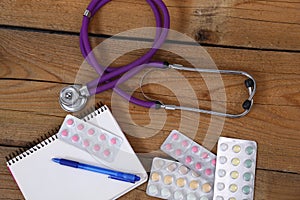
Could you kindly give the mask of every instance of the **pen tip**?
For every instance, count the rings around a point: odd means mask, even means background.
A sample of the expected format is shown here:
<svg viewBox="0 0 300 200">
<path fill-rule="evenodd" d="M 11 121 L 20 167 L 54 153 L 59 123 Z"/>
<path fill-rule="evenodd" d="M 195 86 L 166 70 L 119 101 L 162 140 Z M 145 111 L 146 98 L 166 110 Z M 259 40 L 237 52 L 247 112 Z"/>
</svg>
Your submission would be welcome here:
<svg viewBox="0 0 300 200">
<path fill-rule="evenodd" d="M 141 178 L 139 176 L 135 176 L 135 181 L 137 182 L 138 180 L 139 182 Z"/>
<path fill-rule="evenodd" d="M 60 159 L 58 158 L 52 158 L 52 161 L 58 163 L 60 163 Z"/>
</svg>

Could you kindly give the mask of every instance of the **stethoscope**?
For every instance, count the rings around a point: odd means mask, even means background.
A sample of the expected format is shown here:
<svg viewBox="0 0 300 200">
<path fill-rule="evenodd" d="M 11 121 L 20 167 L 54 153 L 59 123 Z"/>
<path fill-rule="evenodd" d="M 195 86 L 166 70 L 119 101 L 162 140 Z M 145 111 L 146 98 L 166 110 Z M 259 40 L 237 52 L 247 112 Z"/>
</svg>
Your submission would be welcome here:
<svg viewBox="0 0 300 200">
<path fill-rule="evenodd" d="M 85 85 L 71 85 L 62 89 L 60 93 L 60 104 L 63 109 L 69 112 L 75 112 L 81 110 L 86 106 L 88 98 L 91 96 L 105 91 L 111 89 L 126 100 L 132 103 L 143 107 L 160 109 L 161 108 L 168 110 L 182 110 L 202 113 L 224 117 L 237 118 L 244 116 L 251 110 L 253 103 L 253 98 L 256 91 L 256 83 L 253 77 L 247 73 L 242 71 L 222 70 L 209 69 L 191 68 L 176 64 L 170 64 L 167 62 L 151 61 L 151 59 L 164 42 L 166 40 L 170 26 L 170 18 L 168 10 L 162 0 L 145 0 L 151 7 L 155 17 L 157 30 L 155 38 L 151 49 L 144 55 L 138 59 L 124 66 L 116 68 L 101 66 L 96 59 L 91 47 L 88 37 L 88 27 L 91 19 L 99 9 L 112 0 L 92 0 L 85 11 L 83 17 L 82 25 L 80 33 L 80 47 L 82 54 L 87 61 L 96 71 L 100 77 L 89 82 Z M 134 97 L 128 94 L 119 88 L 118 85 L 126 81 L 139 72 L 148 67 L 160 69 L 171 69 L 194 72 L 241 75 L 246 76 L 245 85 L 249 92 L 249 96 L 242 106 L 244 110 L 242 113 L 234 114 L 225 113 L 197 108 L 188 107 L 173 105 L 167 105 L 160 101 L 142 100 Z"/>
</svg>

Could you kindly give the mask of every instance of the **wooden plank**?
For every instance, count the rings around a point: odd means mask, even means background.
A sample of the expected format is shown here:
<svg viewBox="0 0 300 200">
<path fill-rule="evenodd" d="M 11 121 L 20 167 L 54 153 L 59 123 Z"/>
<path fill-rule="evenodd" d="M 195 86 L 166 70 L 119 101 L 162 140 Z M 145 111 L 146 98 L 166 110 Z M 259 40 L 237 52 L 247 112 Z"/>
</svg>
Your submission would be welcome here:
<svg viewBox="0 0 300 200">
<path fill-rule="evenodd" d="M 256 200 L 275 199 L 280 199 L 297 200 L 300 194 L 299 190 L 296 189 L 300 187 L 300 175 L 296 174 L 277 172 L 267 171 L 258 169 L 256 175 L 255 198 Z M 0 167 L 0 183 L 1 181 L 0 189 L 1 195 L 0 199 L 10 199 L 17 200 L 24 199 L 15 182 L 9 171 L 5 165 L 5 157 L 11 152 L 15 151 L 17 149 L 15 148 L 0 147 L 0 162 L 3 163 Z M 146 187 L 146 184 L 143 185 L 121 197 L 120 199 L 156 199 L 146 195 L 145 191 Z"/>
<path fill-rule="evenodd" d="M 221 134 L 225 136 L 256 140 L 259 146 L 259 155 L 258 166 L 265 169 L 284 170 L 294 172 L 299 172 L 300 159 L 295 159 L 299 157 L 299 125 L 296 120 L 300 117 L 300 108 L 296 106 L 272 105 L 262 105 L 256 104 L 250 114 L 243 118 L 239 119 L 227 119 Z M 66 113 L 59 107 L 58 100 L 58 93 L 63 85 L 52 83 L 9 81 L 1 80 L 1 85 L 5 86 L 0 93 L 0 110 L 1 116 L 0 123 L 4 130 L 0 134 L 0 144 L 24 146 L 28 142 L 39 137 L 48 130 L 54 128 L 61 123 Z M 198 114 L 187 112 L 181 114 L 177 111 L 167 111 L 168 117 L 163 127 L 159 130 L 158 134 L 148 139 L 138 138 L 129 136 L 129 139 L 138 152 L 149 152 L 158 149 L 163 140 L 172 129 L 177 129 L 182 118 L 186 119 L 187 123 L 185 125 L 186 129 L 192 131 L 195 124 L 200 125 L 195 140 L 202 143 L 203 139 L 207 133 L 209 127 L 213 130 L 217 130 L 222 124 L 220 119 L 211 124 L 211 118 L 207 115 L 201 115 L 200 121 L 198 121 Z M 129 111 L 133 118 L 133 122 L 141 126 L 149 124 L 148 109 L 139 107 L 131 104 L 127 107 L 123 100 L 116 98 L 114 103 L 115 115 L 123 127 L 131 134 L 137 134 L 134 123 L 129 123 L 129 119 L 122 114 Z M 111 105 L 111 92 L 106 92 L 97 96 L 97 100 L 101 100 L 106 104 Z M 163 110 L 154 111 L 155 119 L 163 119 L 164 114 Z M 153 120 L 153 127 L 159 129 L 161 122 L 160 120 Z M 178 101 L 169 94 L 172 98 L 166 96 L 171 104 Z M 211 135 L 212 138 L 210 142 L 214 145 L 216 141 L 214 140 L 219 135 Z M 149 128 L 145 128 L 145 133 L 153 134 L 153 129 Z M 282 144 L 289 144 L 288 147 Z M 293 159 L 295 162 L 288 162 Z"/>
<path fill-rule="evenodd" d="M 223 1 L 186 0 L 178 2 L 170 0 L 164 0 L 171 14 L 171 28 L 177 31 L 184 33 L 202 43 L 235 46 L 253 48 L 291 50 L 300 50 L 299 32 L 300 30 L 299 22 L 300 18 L 299 9 L 299 2 L 290 0 L 260 1 L 229 0 Z M 88 0 L 80 1 L 49 1 L 45 0 L 39 1 L 30 0 L 26 1 L 16 1 L 4 0 L 0 2 L 1 11 L 0 24 L 14 26 L 29 27 L 45 29 L 79 32 L 82 18 L 82 14 L 89 2 Z M 124 1 L 120 0 L 115 0 L 106 5 L 95 17 L 91 25 L 90 31 L 94 33 L 112 35 L 129 29 L 147 26 L 155 26 L 154 18 L 148 5 L 144 2 L 137 0 Z"/>
<path fill-rule="evenodd" d="M 0 46 L 3 50 L 3 55 L 0 61 L 2 68 L 0 72 L 0 78 L 11 79 L 24 79 L 44 81 L 50 81 L 62 83 L 71 83 L 79 79 L 82 73 L 81 79 L 87 81 L 96 76 L 92 68 L 84 64 L 78 72 L 83 60 L 80 54 L 79 50 L 77 37 L 73 36 L 58 35 L 6 30 L 0 33 L 4 39 Z M 267 52 L 218 48 L 207 48 L 208 52 L 212 57 L 220 69 L 241 70 L 247 71 L 254 76 L 257 81 L 258 89 L 255 102 L 261 104 L 290 105 L 294 106 L 299 105 L 299 84 L 300 68 L 296 66 L 300 65 L 300 58 L 297 53 L 275 52 Z M 207 74 L 185 73 L 183 75 L 188 78 L 189 82 L 193 87 L 199 100 L 207 101 L 211 99 L 210 95 L 214 94 L 222 100 L 224 93 L 219 85 L 215 85 L 204 81 L 203 77 L 212 80 L 218 77 Z M 231 76 L 222 76 L 226 89 L 227 101 L 241 104 L 247 95 L 243 83 L 244 79 Z M 178 74 L 168 72 L 169 79 L 160 79 L 160 73 L 156 75 L 152 73 L 147 79 L 151 78 L 154 82 L 164 85 L 169 82 L 177 82 Z M 167 60 L 171 62 L 186 64 L 188 63 L 181 58 L 173 54 L 163 52 L 159 52 L 155 59 L 160 60 Z M 113 64 L 120 65 L 128 63 L 142 55 L 143 51 L 135 51 L 123 56 Z M 166 91 L 161 87 L 145 87 L 145 92 L 157 94 L 156 98 L 164 95 Z M 14 90 L 7 91 L 6 86 L 2 87 L 3 94 L 14 93 L 17 88 L 23 88 L 16 85 L 22 81 L 16 82 L 2 82 Z M 139 82 L 137 77 L 126 83 L 130 86 L 136 87 Z M 107 55 L 115 55 L 118 48 L 112 45 Z M 8 104 L 14 101 L 14 96 L 10 95 L 2 98 L 8 100 Z M 103 39 L 93 38 L 92 43 L 99 43 Z M 212 88 L 210 91 L 215 93 L 208 93 L 206 83 Z M 180 88 L 180 94 L 186 94 L 185 88 Z M 29 83 L 25 83 L 26 91 L 30 88 Z M 44 91 L 45 87 L 41 84 L 42 88 L 37 88 Z M 286 70 L 281 70 L 283 66 Z M 35 88 L 31 88 L 33 93 Z"/>
</svg>

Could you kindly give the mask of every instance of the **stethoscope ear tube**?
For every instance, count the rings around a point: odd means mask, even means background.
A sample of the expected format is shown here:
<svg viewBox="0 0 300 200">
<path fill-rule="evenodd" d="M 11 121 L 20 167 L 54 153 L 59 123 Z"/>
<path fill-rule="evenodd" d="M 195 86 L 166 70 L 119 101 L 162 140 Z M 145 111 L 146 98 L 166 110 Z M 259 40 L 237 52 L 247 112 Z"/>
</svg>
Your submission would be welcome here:
<svg viewBox="0 0 300 200">
<path fill-rule="evenodd" d="M 249 113 L 253 105 L 253 98 L 255 94 L 256 90 L 256 82 L 254 78 L 249 74 L 243 71 L 225 70 L 208 69 L 196 68 L 191 68 L 185 67 L 181 65 L 175 64 L 170 64 L 168 68 L 173 69 L 184 71 L 186 71 L 204 73 L 228 74 L 238 75 L 242 75 L 247 77 L 248 79 L 245 80 L 245 85 L 248 90 L 249 94 L 249 97 L 243 102 L 242 106 L 244 110 L 244 112 L 236 114 L 224 113 L 215 111 L 189 107 L 173 105 L 166 105 L 161 102 L 160 101 L 161 104 L 159 108 L 162 108 L 168 110 L 182 110 L 194 112 L 203 113 L 218 116 L 232 118 L 239 118 L 244 116 Z"/>
</svg>

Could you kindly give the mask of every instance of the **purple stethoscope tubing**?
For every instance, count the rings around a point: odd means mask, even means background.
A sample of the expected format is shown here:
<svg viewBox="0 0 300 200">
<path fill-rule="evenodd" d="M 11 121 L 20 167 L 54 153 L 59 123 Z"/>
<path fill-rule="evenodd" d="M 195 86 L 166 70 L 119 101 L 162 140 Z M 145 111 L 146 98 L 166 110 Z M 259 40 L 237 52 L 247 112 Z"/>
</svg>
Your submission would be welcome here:
<svg viewBox="0 0 300 200">
<path fill-rule="evenodd" d="M 157 29 L 155 38 L 153 44 L 152 48 L 144 55 L 136 60 L 124 66 L 116 68 L 101 66 L 98 62 L 92 50 L 88 37 L 88 28 L 90 21 L 91 17 L 93 17 L 98 10 L 112 0 L 92 0 L 90 4 L 89 4 L 85 13 L 89 13 L 83 17 L 81 30 L 80 33 L 80 47 L 82 54 L 87 61 L 96 71 L 99 75 L 100 78 L 95 79 L 86 84 L 88 90 L 90 95 L 94 95 L 100 93 L 109 89 L 112 89 L 118 94 L 130 102 L 147 108 L 154 107 L 158 102 L 144 101 L 136 98 L 128 94 L 116 86 L 119 84 L 123 83 L 135 74 L 146 67 L 164 68 L 168 67 L 162 62 L 156 62 L 150 61 L 151 59 L 164 42 L 166 40 L 170 26 L 170 18 L 168 10 L 165 4 L 160 0 L 145 0 L 151 7 L 155 17 Z M 126 73 L 121 79 L 117 79 L 110 81 L 111 79 L 116 78 L 125 73 Z M 131 72 L 132 68 L 137 68 L 140 70 L 135 70 Z"/>
<path fill-rule="evenodd" d="M 89 82 L 85 86 L 75 85 L 63 88 L 60 93 L 60 105 L 65 111 L 75 112 L 83 109 L 86 104 L 88 97 L 102 92 L 111 89 L 126 100 L 137 105 L 148 108 L 162 108 L 168 110 L 182 110 L 232 118 L 237 118 L 242 117 L 249 113 L 253 104 L 253 100 L 256 90 L 256 81 L 251 75 L 243 71 L 224 70 L 212 69 L 189 68 L 176 64 L 170 64 L 166 62 L 155 61 L 151 61 L 152 58 L 165 41 L 168 35 L 170 27 L 170 16 L 167 8 L 162 0 L 145 0 L 150 6 L 154 14 L 156 22 L 156 33 L 153 44 L 149 51 L 141 57 L 126 65 L 117 68 L 105 66 L 99 64 L 92 50 L 88 36 L 88 29 L 91 18 L 93 17 L 98 10 L 112 0 L 92 0 L 85 11 L 80 32 L 80 49 L 85 59 L 95 70 L 98 73 L 99 77 Z M 245 85 L 248 90 L 249 96 L 242 105 L 244 111 L 237 114 L 224 113 L 216 111 L 197 108 L 173 105 L 166 105 L 159 101 L 152 100 L 148 98 L 149 101 L 138 99 L 128 94 L 117 86 L 126 81 L 143 69 L 149 67 L 164 69 L 168 68 L 177 70 L 194 72 L 241 75 L 247 77 L 245 81 Z"/>
</svg>

